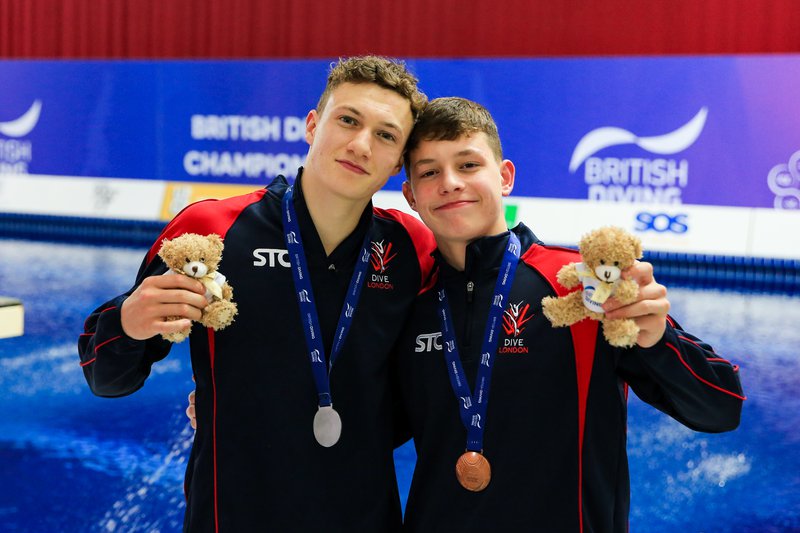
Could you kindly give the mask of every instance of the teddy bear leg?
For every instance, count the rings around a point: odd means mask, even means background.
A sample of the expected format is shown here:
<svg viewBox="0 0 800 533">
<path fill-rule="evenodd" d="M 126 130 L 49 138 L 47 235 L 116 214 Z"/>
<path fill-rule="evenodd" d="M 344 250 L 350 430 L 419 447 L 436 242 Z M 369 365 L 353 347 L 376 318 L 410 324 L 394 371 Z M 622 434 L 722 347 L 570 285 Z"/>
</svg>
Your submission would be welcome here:
<svg viewBox="0 0 800 533">
<path fill-rule="evenodd" d="M 555 327 L 569 326 L 581 320 L 586 317 L 586 310 L 582 300 L 582 294 L 579 290 L 562 297 L 547 297 L 542 300 L 543 311 L 545 315 Z"/>
<path fill-rule="evenodd" d="M 204 309 L 202 317 L 200 321 L 204 326 L 212 328 L 216 331 L 224 328 L 232 323 L 237 311 L 237 305 L 233 302 L 224 300 L 220 300 L 211 303 Z"/>
<path fill-rule="evenodd" d="M 175 343 L 179 343 L 186 339 L 189 335 L 191 331 L 191 326 L 182 330 L 176 332 L 170 333 L 162 334 L 162 337 L 166 340 Z M 179 317 L 171 317 L 166 319 L 166 321 L 170 321 L 179 319 Z"/>
<path fill-rule="evenodd" d="M 606 340 L 613 346 L 629 348 L 635 346 L 639 332 L 639 327 L 632 319 L 616 319 L 614 320 L 607 320 L 603 321 L 603 330 Z"/>
<path fill-rule="evenodd" d="M 179 343 L 183 341 L 188 337 L 188 333 L 182 332 L 177 332 L 165 334 L 162 334 L 162 337 L 168 341 L 175 343 Z"/>
</svg>

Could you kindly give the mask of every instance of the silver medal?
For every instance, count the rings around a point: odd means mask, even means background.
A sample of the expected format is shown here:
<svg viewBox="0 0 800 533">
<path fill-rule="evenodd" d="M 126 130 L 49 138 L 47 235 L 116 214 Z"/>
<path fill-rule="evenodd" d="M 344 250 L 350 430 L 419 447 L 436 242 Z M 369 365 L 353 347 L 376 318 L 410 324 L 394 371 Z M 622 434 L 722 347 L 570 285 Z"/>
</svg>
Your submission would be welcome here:
<svg viewBox="0 0 800 533">
<path fill-rule="evenodd" d="M 340 437 L 342 428 L 341 418 L 336 410 L 332 406 L 321 406 L 315 416 L 313 422 L 313 430 L 315 438 L 320 445 L 324 447 L 330 447 L 337 443 Z"/>
</svg>

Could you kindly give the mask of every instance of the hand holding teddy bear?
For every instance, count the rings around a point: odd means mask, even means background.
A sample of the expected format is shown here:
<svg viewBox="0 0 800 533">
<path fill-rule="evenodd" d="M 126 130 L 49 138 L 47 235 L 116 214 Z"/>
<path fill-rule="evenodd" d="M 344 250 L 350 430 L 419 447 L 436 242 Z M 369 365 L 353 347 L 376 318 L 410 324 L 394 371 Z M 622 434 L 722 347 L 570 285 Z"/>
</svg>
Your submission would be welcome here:
<svg viewBox="0 0 800 533">
<path fill-rule="evenodd" d="M 637 259 L 642 257 L 641 243 L 638 238 L 617 227 L 604 227 L 589 233 L 580 240 L 579 249 L 583 262 L 566 264 L 558 273 L 558 283 L 569 289 L 583 285 L 583 291 L 574 291 L 563 297 L 547 297 L 542 300 L 543 312 L 555 327 L 569 326 L 587 317 L 601 322 L 605 338 L 612 346 L 631 347 L 636 344 L 640 329 L 633 319 L 627 318 L 610 319 L 606 317 L 602 305 L 611 295 L 622 305 L 636 302 L 640 286 L 635 281 L 622 279 L 622 271 L 633 266 Z"/>
</svg>

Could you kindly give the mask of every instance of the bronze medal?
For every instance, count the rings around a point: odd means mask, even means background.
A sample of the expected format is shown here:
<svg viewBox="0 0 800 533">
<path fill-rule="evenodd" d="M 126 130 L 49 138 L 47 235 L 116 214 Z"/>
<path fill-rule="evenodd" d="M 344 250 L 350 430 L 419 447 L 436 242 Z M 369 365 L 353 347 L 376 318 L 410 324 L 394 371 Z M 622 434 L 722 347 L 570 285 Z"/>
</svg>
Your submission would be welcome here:
<svg viewBox="0 0 800 533">
<path fill-rule="evenodd" d="M 466 489 L 475 492 L 483 491 L 489 483 L 491 478 L 491 468 L 487 459 L 480 453 L 472 451 L 467 451 L 459 457 L 456 463 L 456 476 L 460 484 Z"/>
</svg>

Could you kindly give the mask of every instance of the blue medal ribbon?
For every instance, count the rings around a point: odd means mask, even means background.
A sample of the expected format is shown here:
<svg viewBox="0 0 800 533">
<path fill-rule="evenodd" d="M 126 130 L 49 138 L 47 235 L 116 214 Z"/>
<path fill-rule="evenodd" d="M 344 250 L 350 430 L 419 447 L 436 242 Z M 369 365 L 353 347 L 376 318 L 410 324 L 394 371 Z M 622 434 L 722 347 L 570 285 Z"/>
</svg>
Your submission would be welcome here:
<svg viewBox="0 0 800 533">
<path fill-rule="evenodd" d="M 440 279 L 437 286 L 439 314 L 441 321 L 444 353 L 451 385 L 458 400 L 462 423 L 467 430 L 467 450 L 481 453 L 483 448 L 483 437 L 486 421 L 491 375 L 498 343 L 502 316 L 515 274 L 520 255 L 520 240 L 513 232 L 509 232 L 508 244 L 504 254 L 495 287 L 483 340 L 480 363 L 477 371 L 475 393 L 470 392 L 459 354 L 452 320 L 452 316 L 446 292 Z"/>
<path fill-rule="evenodd" d="M 370 255 L 369 246 L 370 231 L 368 230 L 361 249 L 360 255 L 355 267 L 337 326 L 332 349 L 327 367 L 319 320 L 314 299 L 306 256 L 304 251 L 295 209 L 292 200 L 294 187 L 290 186 L 287 190 L 282 201 L 285 238 L 290 261 L 292 274 L 301 313 L 305 337 L 315 383 L 318 393 L 320 407 L 330 406 L 332 402 L 330 391 L 329 372 L 340 352 L 352 324 L 364 279 L 368 268 Z"/>
</svg>

